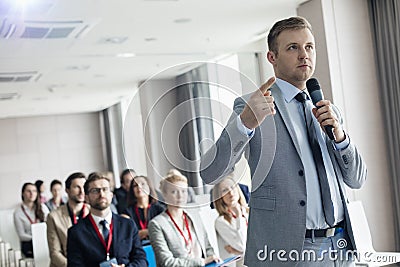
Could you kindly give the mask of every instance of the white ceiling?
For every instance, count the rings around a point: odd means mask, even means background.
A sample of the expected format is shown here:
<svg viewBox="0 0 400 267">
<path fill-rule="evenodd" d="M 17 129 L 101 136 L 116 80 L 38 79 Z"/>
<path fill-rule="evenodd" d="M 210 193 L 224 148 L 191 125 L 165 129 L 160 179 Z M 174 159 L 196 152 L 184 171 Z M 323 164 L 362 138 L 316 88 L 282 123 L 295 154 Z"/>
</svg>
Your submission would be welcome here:
<svg viewBox="0 0 400 267">
<path fill-rule="evenodd" d="M 222 55 L 239 51 L 263 49 L 258 45 L 250 45 L 265 36 L 265 31 L 278 19 L 296 14 L 296 8 L 303 0 L 128 0 L 0 0 L 0 99 L 10 94 L 15 96 L 11 100 L 0 100 L 0 118 L 96 111 L 106 108 L 133 94 L 138 83 L 173 65 L 194 61 L 205 61 L 214 59 Z M 30 37 L 26 38 L 29 28 L 73 29 L 69 34 L 67 29 L 64 38 L 50 38 L 45 33 L 29 31 Z M 33 76 L 27 81 L 4 82 L 12 76 L 24 80 L 26 76 Z M 113 38 L 122 38 L 122 43 L 112 43 Z M 31 38 L 34 34 L 39 38 Z"/>
</svg>

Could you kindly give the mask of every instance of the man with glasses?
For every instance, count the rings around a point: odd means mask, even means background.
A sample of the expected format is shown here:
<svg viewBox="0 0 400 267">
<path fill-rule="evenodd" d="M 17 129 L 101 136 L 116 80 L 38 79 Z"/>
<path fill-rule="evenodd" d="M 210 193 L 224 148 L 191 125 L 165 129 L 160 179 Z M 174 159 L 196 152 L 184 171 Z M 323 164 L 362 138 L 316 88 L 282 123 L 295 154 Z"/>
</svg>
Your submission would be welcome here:
<svg viewBox="0 0 400 267">
<path fill-rule="evenodd" d="M 79 221 L 78 224 L 69 229 L 68 233 L 67 252 L 68 266 L 73 267 L 97 267 L 124 266 L 135 267 L 147 266 L 145 253 L 141 245 L 137 227 L 133 221 L 112 213 L 110 207 L 112 199 L 112 194 L 110 187 L 109 179 L 98 173 L 92 173 L 84 185 L 85 197 L 86 202 L 91 206 L 90 215 Z"/>
</svg>

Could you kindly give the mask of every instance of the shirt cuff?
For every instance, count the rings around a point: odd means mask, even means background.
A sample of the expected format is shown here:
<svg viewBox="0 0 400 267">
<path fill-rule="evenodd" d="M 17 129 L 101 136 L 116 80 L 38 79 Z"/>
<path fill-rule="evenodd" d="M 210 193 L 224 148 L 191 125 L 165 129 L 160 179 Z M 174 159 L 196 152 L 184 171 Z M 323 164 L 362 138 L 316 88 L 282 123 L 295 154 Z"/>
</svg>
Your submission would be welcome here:
<svg viewBox="0 0 400 267">
<path fill-rule="evenodd" d="M 350 140 L 347 134 L 345 132 L 345 139 L 342 141 L 338 143 L 335 143 L 334 141 L 334 146 L 335 150 L 336 150 L 340 151 L 345 149 L 349 146 L 350 142 Z"/>
<path fill-rule="evenodd" d="M 239 130 L 242 134 L 247 135 L 249 137 L 253 136 L 254 132 L 254 129 L 250 129 L 245 126 L 242 122 L 240 116 L 241 115 L 238 115 L 236 120 L 237 124 L 237 126 Z"/>
</svg>

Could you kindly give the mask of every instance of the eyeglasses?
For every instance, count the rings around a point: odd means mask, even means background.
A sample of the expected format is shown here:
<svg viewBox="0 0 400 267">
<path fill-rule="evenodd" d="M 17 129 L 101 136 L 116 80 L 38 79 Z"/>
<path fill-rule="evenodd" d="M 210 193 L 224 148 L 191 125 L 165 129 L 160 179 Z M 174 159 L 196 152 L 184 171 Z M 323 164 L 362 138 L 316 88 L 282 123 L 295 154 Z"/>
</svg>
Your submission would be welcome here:
<svg viewBox="0 0 400 267">
<path fill-rule="evenodd" d="M 100 194 L 101 190 L 102 191 L 105 193 L 111 192 L 110 191 L 110 187 L 105 187 L 101 188 L 93 188 L 89 189 L 89 193 L 92 194 Z"/>
</svg>

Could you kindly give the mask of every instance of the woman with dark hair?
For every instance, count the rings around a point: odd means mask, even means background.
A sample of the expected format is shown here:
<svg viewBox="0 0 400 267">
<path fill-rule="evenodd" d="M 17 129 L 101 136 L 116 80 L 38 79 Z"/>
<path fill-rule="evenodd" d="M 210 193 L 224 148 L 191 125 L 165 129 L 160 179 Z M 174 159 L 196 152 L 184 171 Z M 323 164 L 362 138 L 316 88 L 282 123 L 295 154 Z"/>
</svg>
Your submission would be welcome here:
<svg viewBox="0 0 400 267">
<path fill-rule="evenodd" d="M 125 215 L 134 220 L 139 230 L 139 236 L 141 240 L 148 239 L 148 231 L 147 227 L 148 223 L 151 219 L 164 211 L 164 209 L 158 202 L 156 198 L 156 192 L 150 180 L 145 176 L 136 176 L 131 182 L 130 187 L 128 193 L 127 200 L 128 206 L 123 213 Z"/>
<path fill-rule="evenodd" d="M 37 189 L 38 195 L 41 203 L 45 203 L 47 202 L 47 198 L 44 196 L 45 188 L 44 182 L 41 180 L 36 180 L 35 185 Z"/>
<path fill-rule="evenodd" d="M 36 186 L 32 183 L 25 183 L 22 188 L 21 192 L 22 202 L 20 206 L 15 209 L 14 214 L 14 224 L 21 243 L 21 250 L 26 257 L 33 257 L 32 236 L 31 225 L 40 222 L 44 222 L 49 211 L 45 205 L 40 203 L 40 201 Z"/>
<path fill-rule="evenodd" d="M 58 208 L 59 206 L 64 205 L 67 201 L 67 199 L 63 197 L 62 188 L 62 182 L 56 179 L 52 181 L 50 185 L 50 191 L 53 197 L 45 203 L 49 210 L 51 211 Z"/>
</svg>

